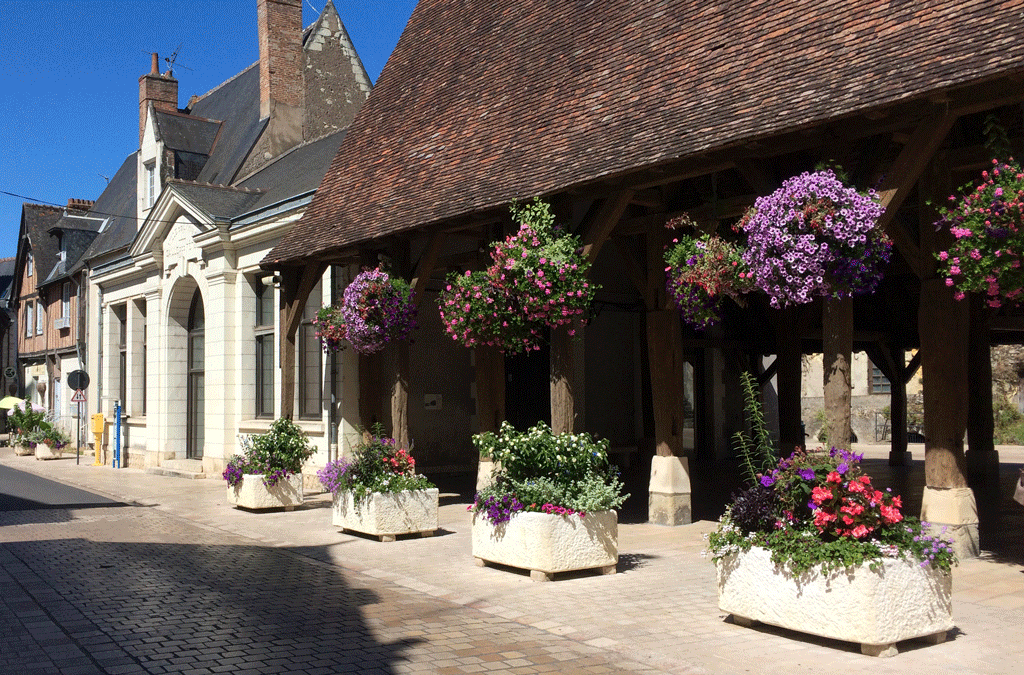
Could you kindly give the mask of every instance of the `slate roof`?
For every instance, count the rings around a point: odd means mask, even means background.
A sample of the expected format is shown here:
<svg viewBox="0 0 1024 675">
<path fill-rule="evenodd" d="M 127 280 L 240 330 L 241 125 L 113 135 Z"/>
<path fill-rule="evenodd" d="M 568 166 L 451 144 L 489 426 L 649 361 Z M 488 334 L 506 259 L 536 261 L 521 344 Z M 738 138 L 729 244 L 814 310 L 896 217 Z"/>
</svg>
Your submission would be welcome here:
<svg viewBox="0 0 1024 675">
<path fill-rule="evenodd" d="M 60 220 L 63 214 L 63 208 L 54 206 L 25 203 L 22 210 L 22 219 L 17 250 L 16 272 L 14 283 L 14 294 L 20 294 L 21 270 L 26 260 L 26 243 L 30 245 L 36 275 L 52 269 L 58 260 L 59 252 L 56 241 L 49 233 L 50 228 Z"/>
<path fill-rule="evenodd" d="M 157 133 L 168 149 L 203 155 L 210 155 L 221 127 L 221 122 L 177 113 L 154 110 Z"/>
<path fill-rule="evenodd" d="M 264 130 L 268 120 L 260 120 L 260 110 L 259 67 L 256 63 L 195 101 L 187 110 L 189 115 L 222 122 L 215 148 L 196 180 L 203 183 L 220 184 L 231 184 L 236 180 L 238 172 L 247 156 Z"/>
<path fill-rule="evenodd" d="M 700 0 L 522 0 L 512 4 L 481 0 L 421 0 L 304 217 L 266 258 L 265 263 L 295 264 L 310 255 L 327 253 L 376 237 L 499 206 L 514 198 L 553 193 L 566 187 L 804 127 L 1001 74 L 1024 71 L 1024 39 L 1019 0 L 751 0 L 710 3 Z"/>
<path fill-rule="evenodd" d="M 102 230 L 87 250 L 83 257 L 88 259 L 126 247 L 134 238 L 138 229 L 137 216 L 137 152 L 132 152 L 125 160 L 89 211 L 89 216 L 108 220 Z"/>
<path fill-rule="evenodd" d="M 12 257 L 0 259 L 0 308 L 5 308 L 9 307 L 14 276 L 16 259 Z"/>
<path fill-rule="evenodd" d="M 314 191 L 320 183 L 346 132 L 341 131 L 314 142 L 298 146 L 279 156 L 255 173 L 234 186 L 213 185 L 199 182 L 175 180 L 169 181 L 168 186 L 196 207 L 201 209 L 212 219 L 234 220 L 247 214 Z"/>
<path fill-rule="evenodd" d="M 76 272 L 84 266 L 83 256 L 98 235 L 103 219 L 92 217 L 79 217 L 64 215 L 49 231 L 55 242 L 60 242 L 54 235 L 58 230 L 62 233 L 66 255 L 65 260 L 58 260 L 39 286 L 50 284 L 65 279 Z"/>
</svg>

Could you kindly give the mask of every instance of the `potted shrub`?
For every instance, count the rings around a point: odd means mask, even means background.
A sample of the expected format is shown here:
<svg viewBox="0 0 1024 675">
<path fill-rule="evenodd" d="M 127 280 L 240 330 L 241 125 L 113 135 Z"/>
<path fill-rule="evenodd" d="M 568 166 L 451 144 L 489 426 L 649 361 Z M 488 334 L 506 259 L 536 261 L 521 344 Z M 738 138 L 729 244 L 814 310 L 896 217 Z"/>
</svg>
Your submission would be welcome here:
<svg viewBox="0 0 1024 675">
<path fill-rule="evenodd" d="M 353 458 L 332 460 L 317 473 L 321 483 L 333 495 L 332 524 L 344 529 L 376 536 L 383 542 L 393 542 L 398 535 L 416 533 L 425 536 L 432 536 L 438 527 L 439 490 L 424 476 L 416 473 L 414 459 L 408 450 L 398 447 L 393 438 L 384 437 L 379 426 L 371 433 L 366 433 L 355 447 Z"/>
<path fill-rule="evenodd" d="M 666 263 L 667 289 L 686 323 L 696 329 L 703 330 L 721 321 L 721 305 L 723 297 L 729 296 L 738 303 L 742 302 L 741 295 L 755 289 L 754 279 L 743 259 L 744 247 L 713 234 L 698 234 L 680 233 L 666 249 L 664 257 Z M 687 227 L 696 228 L 695 223 L 686 215 L 667 222 L 669 228 Z"/>
<path fill-rule="evenodd" d="M 35 443 L 34 453 L 37 460 L 59 459 L 62 455 L 63 448 L 70 444 L 70 438 L 67 433 L 46 422 L 29 435 Z"/>
<path fill-rule="evenodd" d="M 359 353 L 373 353 L 381 350 L 388 341 L 405 339 L 416 326 L 415 319 L 417 311 L 409 284 L 401 278 L 392 276 L 380 265 L 374 269 L 364 268 L 346 288 L 340 306 L 322 307 L 313 322 L 316 333 L 325 351 L 329 353 L 339 351 L 349 344 Z"/>
<path fill-rule="evenodd" d="M 935 225 L 949 229 L 955 239 L 952 247 L 937 254 L 939 273 L 946 277 L 946 285 L 955 288 L 955 297 L 962 300 L 968 291 L 982 295 L 990 307 L 998 308 L 1004 303 L 1019 304 L 1024 296 L 1024 269 L 1021 265 L 1021 256 L 1024 251 L 1024 170 L 1011 158 L 1007 163 L 992 159 L 992 169 L 983 172 L 981 181 L 976 185 L 965 185 L 960 196 L 951 196 L 949 206 L 940 209 L 940 220 Z"/>
<path fill-rule="evenodd" d="M 548 581 L 558 572 L 596 568 L 605 573 L 614 573 L 618 563 L 616 510 L 626 499 L 616 471 L 607 459 L 608 440 L 595 441 L 589 434 L 553 434 L 546 424 L 542 423 L 520 433 L 504 421 L 498 433 L 488 432 L 473 437 L 477 449 L 489 449 L 492 459 L 501 466 L 495 469 L 492 482 L 478 492 L 472 506 L 472 550 L 478 566 L 491 562 L 530 570 L 533 580 Z"/>
<path fill-rule="evenodd" d="M 708 535 L 708 550 L 717 566 L 719 605 L 737 624 L 748 625 L 757 621 L 819 636 L 859 643 L 864 655 L 894 656 L 897 642 L 923 636 L 940 643 L 953 626 L 951 600 L 952 582 L 950 568 L 956 562 L 951 542 L 927 534 L 928 525 L 901 513 L 901 497 L 875 488 L 859 466 L 862 456 L 840 448 L 806 450 L 798 448 L 791 456 L 776 461 L 772 447 L 755 425 L 755 437 L 738 444 L 748 483 L 729 503 L 716 531 Z"/>
<path fill-rule="evenodd" d="M 586 279 L 590 263 L 582 256 L 580 239 L 566 232 L 555 224 L 549 205 L 537 198 L 527 204 L 511 204 L 511 215 L 520 226 L 518 232 L 491 246 L 491 264 L 486 270 L 451 274 L 438 300 L 439 311 L 447 333 L 456 341 L 467 347 L 493 346 L 508 354 L 540 349 L 546 330 L 569 325 L 583 317 L 589 308 L 598 287 Z"/>
<path fill-rule="evenodd" d="M 33 403 L 28 398 L 19 402 L 7 412 L 8 418 L 8 426 L 11 431 L 11 443 L 16 454 L 24 456 L 34 454 L 37 441 L 32 435 L 38 428 L 49 425 L 45 420 L 45 408 Z"/>
<path fill-rule="evenodd" d="M 303 500 L 302 479 L 302 464 L 315 452 L 304 432 L 291 420 L 282 418 L 273 422 L 268 433 L 240 437 L 243 452 L 231 458 L 223 474 L 227 484 L 227 499 L 229 503 L 239 507 L 256 510 L 281 507 L 290 511 Z"/>
</svg>

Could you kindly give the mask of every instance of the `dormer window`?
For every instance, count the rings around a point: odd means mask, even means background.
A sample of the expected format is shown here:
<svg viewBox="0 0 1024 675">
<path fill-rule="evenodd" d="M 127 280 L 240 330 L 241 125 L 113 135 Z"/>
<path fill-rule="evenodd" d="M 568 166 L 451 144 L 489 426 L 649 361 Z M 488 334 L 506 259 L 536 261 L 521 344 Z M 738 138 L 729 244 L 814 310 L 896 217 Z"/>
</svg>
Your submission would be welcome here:
<svg viewBox="0 0 1024 675">
<path fill-rule="evenodd" d="M 155 161 L 146 163 L 144 166 L 146 181 L 146 198 L 145 200 L 147 207 L 152 207 L 155 202 L 157 189 L 156 182 L 156 168 Z"/>
</svg>

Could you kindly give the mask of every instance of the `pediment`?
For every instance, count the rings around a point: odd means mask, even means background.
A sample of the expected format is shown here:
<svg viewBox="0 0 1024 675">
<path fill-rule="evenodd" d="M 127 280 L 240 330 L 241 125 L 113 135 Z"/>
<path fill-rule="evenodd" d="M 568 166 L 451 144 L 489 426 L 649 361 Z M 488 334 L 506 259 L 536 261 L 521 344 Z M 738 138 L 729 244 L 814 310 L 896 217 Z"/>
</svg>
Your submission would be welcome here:
<svg viewBox="0 0 1024 675">
<path fill-rule="evenodd" d="M 195 236 L 214 228 L 212 220 L 202 211 L 174 190 L 165 188 L 143 223 L 138 235 L 128 251 L 131 256 L 136 257 L 149 253 L 160 257 L 167 256 L 169 252 L 168 243 L 175 256 L 185 253 L 191 253 L 191 248 L 199 249 L 194 240 Z"/>
</svg>

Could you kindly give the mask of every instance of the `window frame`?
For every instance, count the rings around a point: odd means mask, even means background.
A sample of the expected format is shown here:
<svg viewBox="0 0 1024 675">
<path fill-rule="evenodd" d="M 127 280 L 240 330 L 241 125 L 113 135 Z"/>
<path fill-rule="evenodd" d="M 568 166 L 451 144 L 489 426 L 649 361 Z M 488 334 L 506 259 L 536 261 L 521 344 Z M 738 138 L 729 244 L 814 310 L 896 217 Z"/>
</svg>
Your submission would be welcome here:
<svg viewBox="0 0 1024 675">
<path fill-rule="evenodd" d="M 25 323 L 25 338 L 32 338 L 34 334 L 34 303 L 31 301 L 26 301 L 25 306 L 25 311 L 23 319 Z"/>
<path fill-rule="evenodd" d="M 298 365 L 297 389 L 298 401 L 298 419 L 315 420 L 322 420 L 324 403 L 323 388 L 324 371 L 321 345 L 315 335 L 315 327 L 312 322 L 320 308 L 323 296 L 321 279 L 310 293 L 303 311 L 303 317 L 299 327 L 297 344 L 298 356 L 296 360 Z M 306 396 L 310 382 L 307 376 L 307 369 L 315 369 L 317 374 L 316 378 L 317 384 L 315 398 Z"/>
<path fill-rule="evenodd" d="M 148 209 L 154 205 L 156 198 L 156 161 L 152 160 L 144 163 L 144 171 L 146 178 L 146 204 Z"/>
<path fill-rule="evenodd" d="M 874 363 L 869 360 L 868 377 L 868 393 L 874 395 L 878 395 L 891 394 L 892 390 L 892 384 L 880 369 Z"/>
<path fill-rule="evenodd" d="M 278 316 L 274 306 L 275 290 L 274 284 L 266 282 L 273 277 L 257 277 L 254 284 L 255 299 L 254 326 L 254 373 L 255 381 L 254 418 L 273 418 L 275 413 L 275 348 L 275 331 Z M 270 302 L 269 316 L 265 316 L 264 305 L 268 293 Z M 268 375 L 270 379 L 270 392 L 269 401 L 264 392 Z M 266 365 L 269 350 L 269 369 Z"/>
</svg>

